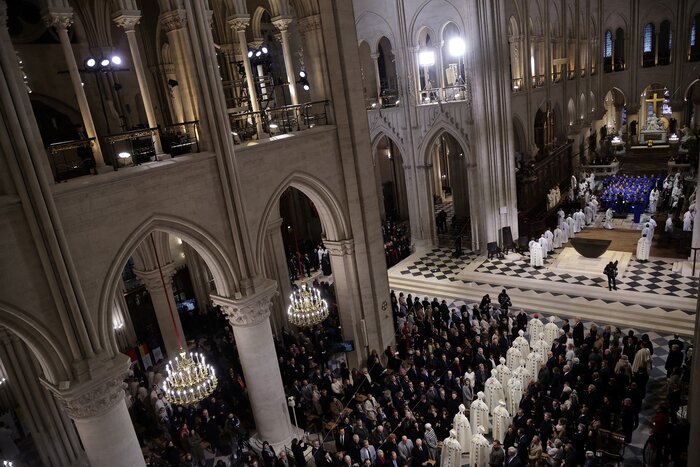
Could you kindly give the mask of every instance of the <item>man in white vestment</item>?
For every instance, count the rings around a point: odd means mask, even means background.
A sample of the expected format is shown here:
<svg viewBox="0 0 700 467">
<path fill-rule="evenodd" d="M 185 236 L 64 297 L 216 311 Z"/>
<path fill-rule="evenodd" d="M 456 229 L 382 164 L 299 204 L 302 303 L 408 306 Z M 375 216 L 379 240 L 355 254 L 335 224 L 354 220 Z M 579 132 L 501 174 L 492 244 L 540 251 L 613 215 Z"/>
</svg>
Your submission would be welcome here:
<svg viewBox="0 0 700 467">
<path fill-rule="evenodd" d="M 543 255 L 542 248 L 539 242 L 533 240 L 529 242 L 530 260 L 530 267 L 542 267 L 544 263 L 543 262 Z"/>
<path fill-rule="evenodd" d="M 658 224 L 657 223 L 652 216 L 647 222 L 651 231 L 650 235 L 648 236 L 651 242 L 653 239 L 654 233 L 656 228 Z M 694 212 L 693 215 L 694 217 Z"/>
<path fill-rule="evenodd" d="M 499 400 L 498 405 L 493 412 L 493 439 L 497 439 L 499 442 L 503 443 L 508 427 L 512 421 L 511 417 L 506 407 L 506 402 L 503 400 Z"/>
<path fill-rule="evenodd" d="M 463 452 L 462 447 L 457 438 L 457 434 L 454 429 L 449 431 L 449 437 L 444 440 L 442 449 L 440 467 L 461 467 L 462 463 L 461 458 Z"/>
<path fill-rule="evenodd" d="M 530 378 L 536 380 L 540 369 L 540 365 L 546 361 L 544 357 L 539 353 L 533 350 L 528 356 L 526 360 L 526 364 L 527 372 Z"/>
<path fill-rule="evenodd" d="M 543 259 L 546 259 L 548 256 L 548 250 L 549 252 L 547 239 L 545 237 L 543 233 L 539 239 L 539 243 L 541 247 Z"/>
<path fill-rule="evenodd" d="M 506 353 L 506 359 L 508 368 L 513 371 L 521 365 L 522 355 L 519 349 L 515 347 L 510 347 Z"/>
<path fill-rule="evenodd" d="M 649 198 L 649 205 L 648 203 L 649 211 L 652 215 L 656 212 L 658 200 L 659 198 L 659 192 L 655 186 L 651 192 L 650 191 Z"/>
<path fill-rule="evenodd" d="M 510 413 L 515 413 L 519 406 L 520 400 L 522 399 L 523 391 L 523 384 L 521 378 L 514 375 L 513 377 L 512 375 L 508 382 L 506 394 L 507 408 Z"/>
<path fill-rule="evenodd" d="M 551 347 L 544 338 L 544 332 L 540 332 L 538 338 L 531 342 L 531 347 L 533 352 L 539 353 L 543 361 L 546 361 L 547 357 L 547 354 Z"/>
<path fill-rule="evenodd" d="M 539 314 L 535 313 L 532 318 L 528 321 L 527 328 L 527 332 L 529 340 L 530 345 L 531 349 L 534 342 L 534 340 L 538 338 L 543 329 L 543 323 L 539 318 Z"/>
<path fill-rule="evenodd" d="M 610 230 L 614 229 L 613 228 L 612 222 L 613 220 L 613 212 L 612 208 L 608 208 L 606 211 L 604 221 L 604 228 Z"/>
<path fill-rule="evenodd" d="M 525 361 L 524 360 L 530 352 L 530 348 L 529 344 L 527 340 L 524 336 L 524 332 L 522 329 L 518 331 L 518 336 L 513 342 L 512 346 L 520 351 L 521 355 L 521 361 Z"/>
<path fill-rule="evenodd" d="M 692 215 L 690 211 L 686 211 L 683 218 L 683 231 L 692 231 L 692 226 L 693 220 Z"/>
<path fill-rule="evenodd" d="M 585 223 L 586 225 L 590 225 L 593 223 L 594 217 L 593 209 L 589 202 L 584 209 L 585 219 Z"/>
<path fill-rule="evenodd" d="M 499 364 L 496 368 L 497 374 L 497 378 L 501 385 L 504 390 L 507 386 L 507 382 L 511 375 L 511 370 L 506 364 L 506 360 L 504 357 L 500 357 Z"/>
<path fill-rule="evenodd" d="M 565 220 L 565 213 L 562 208 L 560 208 L 557 213 L 558 217 L 558 227 L 562 228 L 563 225 Z"/>
<path fill-rule="evenodd" d="M 489 409 L 487 405 L 484 401 L 485 396 L 483 392 L 479 391 L 477 394 L 477 399 L 473 401 L 470 407 L 470 422 L 472 427 L 482 426 L 486 429 L 490 428 L 489 419 Z"/>
<path fill-rule="evenodd" d="M 544 329 L 543 332 L 544 336 L 544 340 L 546 341 L 550 348 L 555 340 L 559 337 L 559 333 L 560 329 L 555 322 L 556 318 L 553 316 L 549 316 L 548 323 L 544 325 Z"/>
<path fill-rule="evenodd" d="M 670 234 L 673 230 L 673 218 L 672 214 L 669 214 L 665 223 L 665 232 Z"/>
<path fill-rule="evenodd" d="M 550 229 L 547 229 L 543 234 L 546 239 L 548 243 L 548 250 L 549 252 L 553 251 L 554 247 L 553 242 L 554 235 Z"/>
<path fill-rule="evenodd" d="M 644 262 L 649 260 L 650 250 L 651 243 L 647 237 L 646 234 L 642 234 L 637 243 L 636 256 L 638 261 L 644 261 Z"/>
<path fill-rule="evenodd" d="M 568 226 L 565 222 L 564 224 L 561 228 L 561 245 L 563 246 L 567 244 L 569 240 L 569 231 Z"/>
<path fill-rule="evenodd" d="M 472 436 L 470 449 L 469 466 L 472 467 L 487 467 L 491 449 L 491 443 L 483 436 L 486 432 L 485 428 L 479 425 L 476 429 L 476 433 Z"/>
<path fill-rule="evenodd" d="M 576 230 L 575 229 L 575 222 L 572 216 L 570 215 L 566 217 L 566 222 L 568 229 L 568 238 L 570 239 L 575 237 Z"/>
<path fill-rule="evenodd" d="M 461 404 L 457 413 L 453 419 L 453 428 L 456 433 L 456 437 L 461 446 L 465 447 L 462 452 L 469 453 L 470 442 L 472 434 L 471 424 L 465 414 L 466 412 L 466 408 L 464 404 Z"/>
<path fill-rule="evenodd" d="M 552 240 L 552 245 L 554 249 L 558 249 L 562 247 L 562 230 L 558 227 L 557 226 L 554 230 Z"/>
<path fill-rule="evenodd" d="M 497 407 L 498 401 L 504 398 L 503 386 L 498 379 L 498 371 L 494 368 L 491 372 L 491 376 L 486 380 L 484 393 L 485 395 L 485 401 L 489 409 L 489 413 L 493 413 L 493 410 Z"/>
</svg>

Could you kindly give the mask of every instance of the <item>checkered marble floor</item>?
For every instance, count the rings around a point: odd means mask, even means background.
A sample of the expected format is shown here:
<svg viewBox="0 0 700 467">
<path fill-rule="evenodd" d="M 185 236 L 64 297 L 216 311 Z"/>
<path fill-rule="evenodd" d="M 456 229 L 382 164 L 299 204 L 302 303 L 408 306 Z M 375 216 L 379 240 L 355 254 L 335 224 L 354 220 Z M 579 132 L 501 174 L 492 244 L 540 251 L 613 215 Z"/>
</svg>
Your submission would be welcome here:
<svg viewBox="0 0 700 467">
<path fill-rule="evenodd" d="M 444 210 L 447 215 L 448 224 L 450 222 L 454 214 L 454 205 L 452 195 L 444 198 L 443 202 L 434 205 L 434 213 L 436 214 L 440 212 L 440 210 Z"/>
<path fill-rule="evenodd" d="M 687 298 L 695 298 L 699 279 L 685 277 L 672 271 L 672 263 L 664 260 L 655 260 L 642 263 L 632 259 L 629 264 L 624 277 L 618 279 L 618 289 L 638 292 Z M 526 255 L 520 259 L 485 259 L 474 272 L 531 279 L 600 287 L 606 287 L 608 282 L 605 278 L 554 272 L 546 268 L 555 258 L 556 253 L 547 257 L 544 268 L 532 268 Z M 468 251 L 459 259 L 451 258 L 452 250 L 435 248 L 422 255 L 399 271 L 400 274 L 418 277 L 457 281 L 455 277 L 468 263 L 477 260 L 477 254 Z"/>
</svg>

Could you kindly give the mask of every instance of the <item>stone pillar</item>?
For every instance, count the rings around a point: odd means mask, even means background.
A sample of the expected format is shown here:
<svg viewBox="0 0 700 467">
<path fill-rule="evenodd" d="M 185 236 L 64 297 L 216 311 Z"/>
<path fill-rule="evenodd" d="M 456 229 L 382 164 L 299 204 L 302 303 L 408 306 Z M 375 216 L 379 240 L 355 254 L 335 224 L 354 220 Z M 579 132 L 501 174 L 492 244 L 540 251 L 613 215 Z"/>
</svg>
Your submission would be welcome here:
<svg viewBox="0 0 700 467">
<path fill-rule="evenodd" d="M 171 117 L 174 122 L 183 122 L 185 121 L 182 103 L 182 99 L 180 95 L 179 86 L 170 86 L 170 80 L 177 81 L 177 76 L 174 64 L 170 63 L 163 63 L 163 70 L 166 80 L 166 85 L 169 97 L 170 97 Z"/>
<path fill-rule="evenodd" d="M 252 111 L 256 113 L 260 111 L 255 84 L 254 82 L 252 69 L 248 55 L 248 45 L 245 31 L 251 19 L 247 16 L 239 16 L 228 18 L 228 24 L 236 34 L 238 41 L 246 76 L 247 88 Z M 256 116 L 256 127 L 258 138 L 263 137 L 262 124 L 260 116 Z"/>
<path fill-rule="evenodd" d="M 161 266 L 162 272 L 157 269 L 151 270 L 139 270 L 134 267 L 134 272 L 139 279 L 145 286 L 149 293 L 158 322 L 165 349 L 165 354 L 172 358 L 178 355 L 180 347 L 184 345 L 185 338 L 181 322 L 178 315 L 172 289 L 172 278 L 176 272 L 174 263 L 168 263 Z"/>
<path fill-rule="evenodd" d="M 370 56 L 373 61 L 375 77 L 376 91 L 377 98 L 377 102 L 380 107 L 382 106 L 381 89 L 381 80 L 380 76 L 378 60 L 381 54 L 378 53 L 372 53 Z"/>
<path fill-rule="evenodd" d="M 288 83 L 290 96 L 292 105 L 299 105 L 299 100 L 297 94 L 296 81 L 296 77 L 292 59 L 292 54 L 289 42 L 289 33 L 288 29 L 289 25 L 292 21 L 292 18 L 286 17 L 278 17 L 273 20 L 272 23 L 280 32 L 280 40 L 283 51 L 283 56 Z"/>
<path fill-rule="evenodd" d="M 415 245 L 421 244 L 425 246 L 431 245 L 436 233 L 435 218 L 433 200 L 434 191 L 432 179 L 434 167 L 431 163 L 430 165 L 419 165 L 415 167 L 416 171 L 416 185 L 418 196 L 418 210 L 416 238 Z M 420 193 L 426 194 L 421 197 Z"/>
<path fill-rule="evenodd" d="M 106 363 L 100 373 L 85 383 L 69 384 L 67 389 L 49 387 L 63 403 L 67 414 L 73 421 L 91 466 L 130 467 L 145 466 L 145 462 L 126 404 L 122 384 L 129 365 L 129 358 L 125 355 L 121 354 L 112 361 Z"/>
<path fill-rule="evenodd" d="M 280 448 L 289 447 L 296 432 L 291 424 L 279 366 L 277 361 L 270 323 L 271 300 L 276 291 L 274 280 L 269 282 L 254 293 L 241 299 L 230 299 L 222 297 L 213 297 L 214 302 L 222 306 L 232 328 L 246 384 L 256 426 L 256 433 L 251 440 L 258 450 L 264 441 L 268 441 L 278 453 Z"/>
<path fill-rule="evenodd" d="M 119 288 L 115 293 L 113 313 L 113 324 L 115 336 L 119 348 L 122 352 L 131 347 L 136 346 L 137 339 L 127 304 L 124 297 L 125 289 L 123 281 L 120 281 Z"/>
<path fill-rule="evenodd" d="M 302 38 L 304 45 L 305 64 L 310 86 L 310 93 L 313 100 L 321 100 L 329 98 L 329 87 L 327 83 L 328 72 L 323 39 L 321 20 L 321 16 L 317 14 L 298 19 L 298 30 Z"/>
<path fill-rule="evenodd" d="M 133 11 L 118 11 L 113 20 L 117 26 L 124 29 L 127 38 L 132 59 L 132 63 L 136 74 L 140 92 L 146 114 L 149 127 L 154 128 L 158 127 L 153 107 L 147 78 L 145 73 L 139 48 L 139 44 L 136 35 L 135 27 L 140 21 L 141 15 L 138 9 Z M 152 137 L 157 160 L 161 160 L 164 156 L 159 133 L 154 133 Z"/>
<path fill-rule="evenodd" d="M 282 236 L 281 227 L 283 220 L 279 217 L 268 222 L 265 239 L 263 272 L 265 276 L 273 279 L 277 282 L 279 289 L 279 293 L 272 300 L 272 304 L 271 323 L 274 331 L 278 336 L 284 326 L 288 326 L 287 314 L 287 310 L 290 303 L 289 297 L 292 291 L 286 259 L 286 255 Z"/>
<path fill-rule="evenodd" d="M 209 294 L 210 293 L 209 278 L 206 265 L 198 252 L 187 243 L 183 242 L 183 248 L 186 262 L 197 304 L 199 310 L 205 310 L 210 301 Z"/>
<path fill-rule="evenodd" d="M 85 453 L 82 448 L 75 428 L 66 414 L 57 402 L 53 394 L 40 384 L 40 379 L 43 375 L 38 362 L 34 357 L 32 352 L 18 337 L 0 327 L 0 359 L 7 375 L 8 381 L 4 386 L 9 386 L 22 412 L 43 465 L 49 467 L 56 467 L 86 465 Z"/>
<path fill-rule="evenodd" d="M 55 27 L 58 36 L 61 44 L 64 56 L 75 95 L 77 100 L 83 123 L 86 133 L 89 138 L 95 138 L 93 141 L 93 151 L 96 167 L 98 170 L 105 165 L 104 159 L 99 142 L 85 92 L 82 83 L 74 53 L 71 45 L 67 30 L 73 23 L 73 10 L 69 7 L 64 8 L 55 8 L 49 9 L 44 19 L 47 27 Z"/>
<path fill-rule="evenodd" d="M 176 68 L 176 72 L 180 97 L 183 110 L 184 120 L 191 121 L 198 119 L 197 100 L 196 88 L 192 68 L 193 65 L 191 57 L 192 54 L 186 27 L 187 22 L 185 10 L 178 9 L 162 13 L 161 20 L 162 25 L 168 39 L 168 42 L 173 49 L 173 60 Z"/>
</svg>

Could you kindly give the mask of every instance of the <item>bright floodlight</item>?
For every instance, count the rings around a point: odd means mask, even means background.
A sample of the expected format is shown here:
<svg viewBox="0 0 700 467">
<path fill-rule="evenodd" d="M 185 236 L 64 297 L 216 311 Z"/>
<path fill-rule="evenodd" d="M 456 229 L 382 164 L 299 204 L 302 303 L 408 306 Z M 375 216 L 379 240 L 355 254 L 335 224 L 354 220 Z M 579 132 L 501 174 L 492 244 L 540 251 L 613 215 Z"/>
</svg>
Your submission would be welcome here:
<svg viewBox="0 0 700 467">
<path fill-rule="evenodd" d="M 262 52 L 261 51 L 257 51 L 255 54 L 256 57 L 260 57 L 262 54 Z"/>
<path fill-rule="evenodd" d="M 248 53 L 248 57 L 251 58 L 253 57 L 253 51 L 249 51 Z"/>
<path fill-rule="evenodd" d="M 106 58 L 102 58 L 100 62 L 101 66 L 104 67 L 108 66 L 110 64 L 110 60 Z"/>
<path fill-rule="evenodd" d="M 88 58 L 86 61 L 86 66 L 89 68 L 93 68 L 96 64 L 96 60 L 93 58 Z"/>
<path fill-rule="evenodd" d="M 122 62 L 121 56 L 115 55 L 111 57 L 111 62 L 116 65 L 120 65 Z"/>
<path fill-rule="evenodd" d="M 120 152 L 118 155 L 119 158 L 123 159 L 127 159 L 132 156 L 131 155 L 129 152 Z"/>
<path fill-rule="evenodd" d="M 305 91 L 309 91 L 310 90 L 310 86 L 308 84 L 304 84 L 303 87 L 303 88 Z"/>
<path fill-rule="evenodd" d="M 267 54 L 268 52 L 268 48 L 265 46 L 263 46 L 261 50 L 262 50 L 262 53 Z"/>
<path fill-rule="evenodd" d="M 306 76 L 306 72 L 302 70 L 302 71 L 299 72 L 299 76 L 302 78 L 305 78 Z"/>
<path fill-rule="evenodd" d="M 422 66 L 430 66 L 434 65 L 435 61 L 435 55 L 434 51 L 430 50 L 426 50 L 419 53 L 419 64 Z"/>
<path fill-rule="evenodd" d="M 455 37 L 450 39 L 448 44 L 448 48 L 450 55 L 457 57 L 464 55 L 466 49 L 466 45 L 463 39 L 459 37 Z"/>
</svg>

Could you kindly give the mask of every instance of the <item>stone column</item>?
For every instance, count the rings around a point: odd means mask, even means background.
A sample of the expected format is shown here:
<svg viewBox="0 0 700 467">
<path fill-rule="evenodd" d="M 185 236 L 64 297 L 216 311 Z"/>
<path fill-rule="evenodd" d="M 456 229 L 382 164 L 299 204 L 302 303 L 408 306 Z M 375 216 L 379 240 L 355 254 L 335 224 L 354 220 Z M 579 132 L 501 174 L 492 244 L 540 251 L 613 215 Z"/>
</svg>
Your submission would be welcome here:
<svg viewBox="0 0 700 467">
<path fill-rule="evenodd" d="M 329 87 L 327 83 L 328 72 L 327 67 L 321 21 L 321 16 L 317 14 L 298 19 L 298 30 L 302 38 L 304 45 L 305 64 L 310 86 L 310 93 L 313 100 L 321 100 L 329 98 Z"/>
<path fill-rule="evenodd" d="M 158 269 L 150 270 L 139 270 L 134 267 L 134 272 L 139 279 L 145 286 L 149 293 L 158 322 L 165 349 L 165 354 L 172 358 L 178 355 L 180 347 L 184 345 L 185 338 L 181 322 L 178 315 L 172 289 L 172 278 L 176 272 L 174 263 L 169 263 L 161 266 L 162 272 L 162 279 L 161 273 Z M 165 286 L 162 284 L 165 280 Z"/>
<path fill-rule="evenodd" d="M 74 423 L 91 466 L 130 467 L 145 466 L 145 462 L 126 404 L 122 384 L 129 365 L 129 358 L 125 355 L 121 354 L 113 360 L 105 363 L 104 368 L 99 370 L 99 375 L 93 375 L 92 379 L 83 383 L 68 383 L 67 388 L 50 386 L 50 388 L 62 402 L 68 415 Z"/>
<path fill-rule="evenodd" d="M 378 53 L 373 53 L 369 55 L 373 61 L 375 77 L 376 90 L 377 100 L 378 105 L 381 107 L 382 103 L 381 92 L 381 82 L 379 68 L 378 60 L 381 54 Z"/>
<path fill-rule="evenodd" d="M 431 163 L 430 165 L 418 165 L 415 167 L 416 171 L 416 184 L 418 196 L 418 230 L 416 233 L 419 235 L 414 242 L 417 245 L 427 246 L 431 245 L 436 234 L 435 218 L 433 200 L 434 191 L 432 179 L 434 167 Z M 424 193 L 423 197 L 419 193 Z"/>
<path fill-rule="evenodd" d="M 269 282 L 254 293 L 241 299 L 230 299 L 222 297 L 213 297 L 214 301 L 224 309 L 232 328 L 246 384 L 256 426 L 256 433 L 251 440 L 259 450 L 263 441 L 268 441 L 278 453 L 280 448 L 289 447 L 295 431 L 291 424 L 285 395 L 273 340 L 269 317 L 272 297 L 276 292 L 276 286 L 273 280 Z"/>
<path fill-rule="evenodd" d="M 115 293 L 113 313 L 113 324 L 115 336 L 120 351 L 124 351 L 128 348 L 136 345 L 137 341 L 136 335 L 126 301 L 124 297 L 125 289 L 123 281 L 120 281 L 119 288 Z"/>
<path fill-rule="evenodd" d="M 146 114 L 149 127 L 154 128 L 158 127 L 153 107 L 147 78 L 145 73 L 139 48 L 139 44 L 136 35 L 135 27 L 140 21 L 141 15 L 138 9 L 133 11 L 119 11 L 114 17 L 114 21 L 117 26 L 124 29 L 128 42 L 132 59 L 132 63 L 136 74 L 140 92 Z M 154 133 L 152 137 L 157 160 L 162 160 L 164 155 L 159 133 Z"/>
<path fill-rule="evenodd" d="M 104 159 L 99 142 L 85 92 L 82 83 L 74 53 L 71 45 L 67 30 L 73 23 L 73 13 L 72 8 L 67 7 L 63 8 L 49 9 L 47 14 L 44 18 L 47 27 L 55 27 L 57 33 L 61 44 L 64 56 L 75 95 L 77 100 L 83 123 L 86 133 L 89 138 L 95 138 L 93 141 L 93 151 L 96 167 L 98 170 L 105 165 Z"/>
<path fill-rule="evenodd" d="M 282 236 L 281 227 L 283 221 L 281 217 L 277 217 L 279 218 L 268 221 L 267 232 L 266 230 L 264 253 L 264 274 L 277 282 L 279 289 L 279 293 L 272 300 L 272 305 L 271 322 L 274 332 L 279 335 L 283 327 L 288 326 L 287 313 L 287 309 L 290 303 L 289 297 L 292 291 L 286 259 L 286 255 Z"/>
<path fill-rule="evenodd" d="M 272 23 L 280 32 L 280 39 L 283 51 L 283 56 L 288 83 L 290 96 L 292 105 L 299 105 L 299 100 L 297 94 L 296 81 L 296 77 L 292 59 L 292 54 L 289 42 L 289 33 L 288 29 L 289 25 L 292 21 L 292 18 L 286 17 L 278 17 L 273 20 Z"/>
<path fill-rule="evenodd" d="M 167 81 L 166 80 L 166 85 L 170 99 L 171 109 L 171 116 L 175 122 L 183 122 L 185 121 L 182 103 L 182 99 L 180 95 L 179 86 L 170 86 L 169 82 L 172 80 L 177 81 L 177 76 L 174 64 L 170 63 L 163 63 L 163 72 Z"/>
<path fill-rule="evenodd" d="M 43 375 L 39 365 L 32 352 L 18 337 L 0 327 L 0 359 L 5 370 L 8 381 L 4 386 L 8 386 L 24 415 L 24 419 L 29 429 L 43 466 L 54 467 L 85 465 L 85 455 L 75 428 L 68 417 L 57 402 L 53 394 L 40 384 L 40 379 Z"/>
<path fill-rule="evenodd" d="M 208 272 L 205 264 L 199 253 L 187 243 L 183 242 L 183 247 L 185 258 L 193 288 L 197 305 L 200 310 L 205 310 L 210 301 L 209 295 L 210 289 Z"/>
<path fill-rule="evenodd" d="M 239 16 L 228 18 L 228 24 L 236 34 L 245 71 L 248 93 L 252 111 L 256 113 L 260 111 L 255 84 L 254 82 L 252 69 L 248 55 L 248 45 L 245 31 L 250 22 L 250 18 L 247 16 Z M 259 140 L 263 136 L 261 116 L 256 116 L 256 129 Z"/>
<path fill-rule="evenodd" d="M 186 27 L 187 22 L 185 10 L 172 10 L 162 14 L 161 19 L 162 25 L 168 39 L 168 42 L 173 49 L 173 59 L 176 69 L 179 92 L 185 121 L 192 121 L 198 119 L 197 99 L 196 88 L 192 68 L 191 49 Z"/>
</svg>

